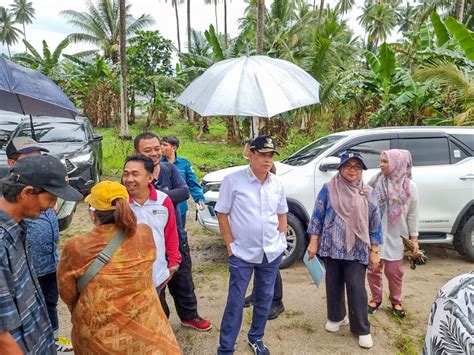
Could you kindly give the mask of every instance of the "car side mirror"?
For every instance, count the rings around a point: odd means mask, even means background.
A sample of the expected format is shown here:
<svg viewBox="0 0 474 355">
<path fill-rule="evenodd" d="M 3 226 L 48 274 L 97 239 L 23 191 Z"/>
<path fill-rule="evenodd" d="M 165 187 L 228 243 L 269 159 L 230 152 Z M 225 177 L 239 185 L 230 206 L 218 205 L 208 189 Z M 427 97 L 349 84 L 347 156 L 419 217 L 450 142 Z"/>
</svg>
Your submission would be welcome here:
<svg viewBox="0 0 474 355">
<path fill-rule="evenodd" d="M 93 134 L 93 141 L 101 141 L 103 138 L 103 136 L 99 134 Z"/>
<path fill-rule="evenodd" d="M 332 156 L 322 159 L 322 160 L 319 167 L 320 170 L 323 171 L 337 170 L 337 168 L 340 162 L 340 158 Z"/>
</svg>

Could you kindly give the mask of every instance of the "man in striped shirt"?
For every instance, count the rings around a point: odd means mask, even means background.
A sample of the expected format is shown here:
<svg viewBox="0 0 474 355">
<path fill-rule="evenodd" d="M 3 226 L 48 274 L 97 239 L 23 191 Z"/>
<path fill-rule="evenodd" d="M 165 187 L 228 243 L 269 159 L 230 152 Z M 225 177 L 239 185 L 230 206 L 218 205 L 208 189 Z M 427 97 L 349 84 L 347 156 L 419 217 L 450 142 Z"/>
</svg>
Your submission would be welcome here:
<svg viewBox="0 0 474 355">
<path fill-rule="evenodd" d="M 82 199 L 82 195 L 68 185 L 66 169 L 58 159 L 50 156 L 42 155 L 36 155 L 19 160 L 12 168 L 9 176 L 0 181 L 0 190 L 3 195 L 0 199 L 0 354 L 56 354 L 53 332 L 40 286 L 32 264 L 32 260 L 26 242 L 27 227 L 24 218 L 35 218 L 43 211 L 54 206 L 58 197 L 68 200 L 78 201 Z"/>
</svg>

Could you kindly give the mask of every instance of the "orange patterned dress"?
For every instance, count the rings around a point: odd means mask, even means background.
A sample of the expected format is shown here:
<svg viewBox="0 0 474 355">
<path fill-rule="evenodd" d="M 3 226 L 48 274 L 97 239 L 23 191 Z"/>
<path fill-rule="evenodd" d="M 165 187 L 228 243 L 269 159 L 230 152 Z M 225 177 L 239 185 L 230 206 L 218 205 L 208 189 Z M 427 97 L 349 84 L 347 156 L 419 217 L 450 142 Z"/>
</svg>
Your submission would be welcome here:
<svg viewBox="0 0 474 355">
<path fill-rule="evenodd" d="M 147 225 L 139 224 L 134 236 L 125 240 L 114 254 L 112 259 L 89 283 L 79 296 L 76 287 L 76 282 L 85 272 L 89 265 L 114 236 L 117 231 L 115 225 L 103 225 L 95 227 L 92 231 L 69 239 L 64 246 L 58 268 L 58 285 L 61 298 L 67 305 L 72 315 L 72 341 L 75 354 L 180 354 L 180 350 L 167 318 L 162 309 L 152 278 L 152 265 L 156 257 L 156 250 L 151 230 Z"/>
</svg>

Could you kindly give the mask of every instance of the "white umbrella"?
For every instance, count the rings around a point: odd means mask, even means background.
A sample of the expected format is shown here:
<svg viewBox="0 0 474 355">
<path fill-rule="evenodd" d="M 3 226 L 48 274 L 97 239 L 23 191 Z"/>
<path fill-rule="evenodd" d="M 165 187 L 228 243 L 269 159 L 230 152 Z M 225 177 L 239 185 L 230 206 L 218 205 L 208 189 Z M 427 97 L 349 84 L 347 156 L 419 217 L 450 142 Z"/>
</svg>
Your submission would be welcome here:
<svg viewBox="0 0 474 355">
<path fill-rule="evenodd" d="M 231 115 L 244 116 L 271 117 L 283 112 L 309 105 L 319 103 L 319 83 L 310 75 L 299 67 L 285 60 L 274 59 L 266 56 L 245 56 L 218 62 L 207 69 L 201 76 L 194 80 L 176 100 L 203 116 L 227 116 Z"/>
</svg>

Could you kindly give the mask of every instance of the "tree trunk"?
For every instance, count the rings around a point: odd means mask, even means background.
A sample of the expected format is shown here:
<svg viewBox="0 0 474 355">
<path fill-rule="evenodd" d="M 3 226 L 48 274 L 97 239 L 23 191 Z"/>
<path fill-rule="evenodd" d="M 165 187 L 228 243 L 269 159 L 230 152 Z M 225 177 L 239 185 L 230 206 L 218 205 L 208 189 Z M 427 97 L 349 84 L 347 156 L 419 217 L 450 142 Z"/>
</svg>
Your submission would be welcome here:
<svg viewBox="0 0 474 355">
<path fill-rule="evenodd" d="M 456 1 L 455 14 L 455 18 L 461 23 L 463 23 L 464 8 L 465 4 L 465 0 L 458 0 Z"/>
<path fill-rule="evenodd" d="M 130 92 L 130 112 L 128 116 L 128 123 L 131 124 L 135 122 L 136 120 L 136 115 L 135 111 L 136 105 L 135 94 L 132 92 Z"/>
<path fill-rule="evenodd" d="M 26 33 L 25 22 L 23 22 L 23 31 L 24 37 L 25 43 L 26 41 Z M 25 53 L 28 53 L 28 49 L 27 48 L 26 43 L 25 44 Z"/>
<path fill-rule="evenodd" d="M 224 42 L 224 46 L 226 50 L 228 47 L 228 42 L 227 21 L 227 0 L 224 0 L 224 37 L 225 35 Z"/>
<path fill-rule="evenodd" d="M 121 92 L 120 99 L 121 103 L 120 126 L 120 138 L 127 139 L 131 138 L 129 133 L 127 113 L 127 92 L 126 69 L 126 13 L 125 0 L 120 0 L 119 6 L 120 38 L 119 54 L 120 60 L 120 67 L 121 71 L 120 80 L 120 88 Z"/>
<path fill-rule="evenodd" d="M 217 6 L 217 1 L 219 0 L 214 0 L 215 13 L 216 27 L 216 34 L 219 35 L 218 24 Z"/>
<path fill-rule="evenodd" d="M 190 6 L 191 0 L 187 0 L 187 27 L 188 45 L 188 52 L 191 52 L 192 41 L 191 40 L 191 10 Z"/>
<path fill-rule="evenodd" d="M 180 32 L 179 29 L 179 22 L 178 5 L 178 0 L 177 0 L 174 2 L 175 12 L 176 21 L 177 31 L 177 36 L 178 48 L 178 52 L 181 52 Z"/>
<path fill-rule="evenodd" d="M 322 16 L 324 9 L 324 0 L 321 0 L 320 3 L 320 5 L 318 17 L 318 21 L 317 26 L 319 27 L 321 23 Z"/>
<path fill-rule="evenodd" d="M 264 19 L 265 1 L 263 0 L 258 0 L 257 15 L 257 55 L 263 55 L 264 51 Z"/>
</svg>

